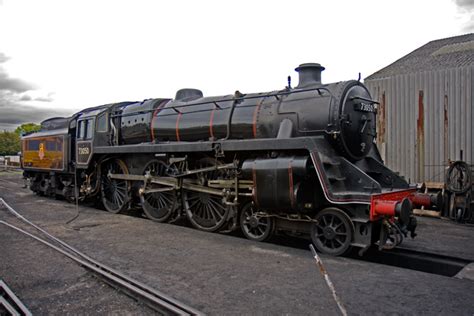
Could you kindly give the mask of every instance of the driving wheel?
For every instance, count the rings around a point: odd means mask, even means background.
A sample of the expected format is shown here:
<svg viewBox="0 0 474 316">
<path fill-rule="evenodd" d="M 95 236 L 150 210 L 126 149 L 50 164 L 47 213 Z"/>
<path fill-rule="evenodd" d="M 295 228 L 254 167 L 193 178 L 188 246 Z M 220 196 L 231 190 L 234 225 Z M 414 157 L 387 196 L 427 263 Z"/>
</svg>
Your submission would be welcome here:
<svg viewBox="0 0 474 316">
<path fill-rule="evenodd" d="M 193 226 L 201 230 L 212 232 L 219 230 L 224 225 L 228 219 L 229 213 L 233 206 L 230 206 L 225 204 L 222 196 L 208 193 L 189 190 L 183 190 L 183 202 L 187 217 Z M 193 183 L 206 187 L 209 180 L 216 180 L 225 178 L 224 172 L 220 170 L 214 170 L 209 172 L 204 172 L 196 174 L 192 180 Z M 204 168 L 214 166 L 216 165 L 215 159 L 205 158 L 199 161 L 196 165 L 197 168 Z"/>
<path fill-rule="evenodd" d="M 107 211 L 113 213 L 120 213 L 126 211 L 128 208 L 130 200 L 130 182 L 126 180 L 109 178 L 109 174 L 129 174 L 128 169 L 125 163 L 119 159 L 113 159 L 106 162 L 102 165 L 101 184 L 102 203 Z"/>
<path fill-rule="evenodd" d="M 177 197 L 176 190 L 168 190 L 169 187 L 153 183 L 147 186 L 147 189 L 161 189 L 164 191 L 145 193 L 140 196 L 141 205 L 146 216 L 150 219 L 157 222 L 166 222 L 177 208 Z M 163 176 L 164 177 L 169 176 L 171 172 L 171 168 L 165 163 L 159 160 L 150 160 L 145 167 L 143 173 L 144 175 L 149 174 L 150 176 L 157 177 Z"/>
</svg>

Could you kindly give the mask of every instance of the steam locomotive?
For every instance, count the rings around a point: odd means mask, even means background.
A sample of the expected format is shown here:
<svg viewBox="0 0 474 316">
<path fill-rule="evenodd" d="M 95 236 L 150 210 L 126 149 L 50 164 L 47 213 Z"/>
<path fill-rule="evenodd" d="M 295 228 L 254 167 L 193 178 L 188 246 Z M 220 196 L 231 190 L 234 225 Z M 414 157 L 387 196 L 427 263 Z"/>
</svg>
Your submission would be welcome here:
<svg viewBox="0 0 474 316">
<path fill-rule="evenodd" d="M 354 246 L 365 249 L 374 244 L 381 249 L 389 249 L 398 245 L 408 233 L 415 237 L 416 221 L 412 213 L 413 206 L 434 203 L 432 197 L 419 194 L 403 179 L 384 165 L 375 144 L 377 104 L 361 82 L 355 80 L 328 84 L 321 84 L 321 72 L 325 69 L 320 64 L 306 63 L 298 66 L 299 84 L 292 88 L 290 76 L 284 89 L 270 92 L 245 94 L 237 91 L 233 95 L 206 97 L 198 89 L 180 89 L 174 99 L 148 99 L 141 102 L 126 102 L 110 104 L 85 109 L 67 118 L 52 118 L 41 123 L 41 131 L 22 137 L 24 177 L 29 180 L 31 190 L 42 195 L 61 196 L 70 201 L 97 198 L 108 212 L 117 213 L 143 210 L 146 216 L 155 222 L 172 222 L 185 218 L 197 229 L 212 232 L 229 232 L 240 228 L 244 236 L 257 242 L 266 240 L 276 233 L 310 237 L 319 251 L 333 255 L 343 255 Z"/>
</svg>

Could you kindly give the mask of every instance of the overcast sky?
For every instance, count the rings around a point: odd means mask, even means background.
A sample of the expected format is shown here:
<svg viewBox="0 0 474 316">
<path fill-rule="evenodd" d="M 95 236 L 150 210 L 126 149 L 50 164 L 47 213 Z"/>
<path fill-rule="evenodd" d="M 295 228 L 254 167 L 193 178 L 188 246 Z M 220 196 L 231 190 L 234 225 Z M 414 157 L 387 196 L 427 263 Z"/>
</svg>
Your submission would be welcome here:
<svg viewBox="0 0 474 316">
<path fill-rule="evenodd" d="M 474 0 L 420 0 L 274 1 L 243 0 L 235 1 L 135 1 L 0 0 L 0 129 L 12 129 L 24 122 L 38 122 L 47 117 L 70 114 L 82 108 L 111 102 L 139 100 L 156 97 L 174 97 L 176 90 L 186 87 L 199 88 L 207 95 L 232 94 L 236 89 L 244 93 L 276 90 L 285 87 L 287 75 L 292 75 L 295 86 L 298 79 L 294 69 L 299 63 L 318 62 L 327 68 L 323 74 L 323 83 L 357 78 L 359 72 L 365 77 L 432 40 L 474 32 Z"/>
</svg>

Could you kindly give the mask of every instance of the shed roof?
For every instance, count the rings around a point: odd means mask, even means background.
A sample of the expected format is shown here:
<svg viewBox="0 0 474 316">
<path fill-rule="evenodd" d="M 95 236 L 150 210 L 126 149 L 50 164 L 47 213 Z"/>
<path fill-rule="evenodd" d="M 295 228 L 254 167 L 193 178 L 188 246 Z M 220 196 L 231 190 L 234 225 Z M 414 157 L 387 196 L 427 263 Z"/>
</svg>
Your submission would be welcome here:
<svg viewBox="0 0 474 316">
<path fill-rule="evenodd" d="M 441 69 L 461 67 L 469 65 L 474 65 L 474 33 L 432 41 L 417 49 L 382 69 L 365 78 L 365 80 L 371 80 L 389 77 L 396 75 Z"/>
</svg>

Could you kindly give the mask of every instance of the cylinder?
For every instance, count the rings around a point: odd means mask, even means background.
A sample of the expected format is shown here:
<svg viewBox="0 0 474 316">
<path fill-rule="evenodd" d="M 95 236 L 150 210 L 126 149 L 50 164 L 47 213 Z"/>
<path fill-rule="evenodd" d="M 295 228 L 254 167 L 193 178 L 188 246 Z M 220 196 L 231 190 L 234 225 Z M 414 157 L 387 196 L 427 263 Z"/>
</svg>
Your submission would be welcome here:
<svg viewBox="0 0 474 316">
<path fill-rule="evenodd" d="M 242 175 L 246 178 L 253 179 L 253 198 L 257 207 L 262 209 L 279 210 L 298 209 L 302 205 L 312 202 L 312 196 L 308 196 L 302 186 L 307 185 L 301 181 L 309 173 L 310 161 L 308 156 L 303 156 L 299 157 L 279 157 L 271 159 L 251 159 L 245 160 L 242 166 Z"/>
</svg>

